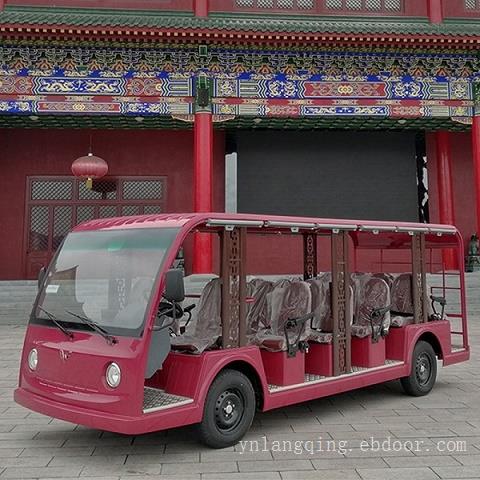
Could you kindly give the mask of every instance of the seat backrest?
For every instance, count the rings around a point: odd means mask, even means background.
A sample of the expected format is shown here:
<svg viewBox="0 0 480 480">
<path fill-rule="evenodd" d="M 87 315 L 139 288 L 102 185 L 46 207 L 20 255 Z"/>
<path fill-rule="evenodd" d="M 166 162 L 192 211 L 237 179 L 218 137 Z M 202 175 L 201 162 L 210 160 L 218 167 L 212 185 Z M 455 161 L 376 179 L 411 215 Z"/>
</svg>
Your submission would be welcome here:
<svg viewBox="0 0 480 480">
<path fill-rule="evenodd" d="M 380 278 L 384 280 L 387 284 L 390 289 L 392 288 L 393 284 L 393 283 L 395 279 L 394 275 L 393 275 L 389 273 L 379 272 L 381 273 L 374 273 L 373 276 L 375 278 Z"/>
<path fill-rule="evenodd" d="M 411 273 L 404 273 L 395 277 L 391 288 L 391 297 L 392 311 L 406 314 L 413 315 L 414 311 L 413 304 L 412 277 Z"/>
<path fill-rule="evenodd" d="M 253 338 L 260 329 L 265 329 L 269 327 L 268 308 L 268 296 L 272 291 L 274 287 L 272 282 L 257 278 L 247 282 L 247 296 L 253 299 L 252 303 L 247 303 L 247 312 L 246 317 L 247 329 L 247 339 Z"/>
<path fill-rule="evenodd" d="M 208 282 L 202 291 L 198 306 L 195 324 L 189 324 L 186 333 L 200 339 L 211 338 L 214 340 L 221 334 L 221 281 L 218 277 Z"/>
<path fill-rule="evenodd" d="M 270 316 L 270 323 L 272 334 L 277 335 L 284 335 L 284 326 L 287 320 L 301 317 L 306 315 L 311 312 L 311 306 L 312 298 L 309 283 L 302 281 L 292 281 L 285 286 L 277 285 L 269 295 L 269 300 L 270 306 L 269 310 Z"/>
<path fill-rule="evenodd" d="M 354 325 L 365 326 L 371 326 L 371 315 L 374 310 L 380 308 L 387 308 L 391 305 L 390 290 L 386 281 L 380 278 L 370 276 L 370 278 L 364 280 L 361 290 L 356 292 L 357 298 L 356 311 L 354 317 Z M 384 315 L 374 319 L 374 325 L 380 325 L 381 322 L 387 329 L 390 324 L 390 312 L 388 312 Z"/>
<path fill-rule="evenodd" d="M 133 285 L 128 296 L 128 303 L 136 303 L 140 302 L 141 303 L 149 300 L 152 291 L 153 285 L 153 279 L 149 278 L 139 278 Z"/>
<path fill-rule="evenodd" d="M 326 332 L 331 332 L 333 328 L 331 304 L 331 289 L 330 285 L 331 279 L 331 273 L 327 272 L 319 274 L 317 277 L 307 281 L 310 287 L 312 298 L 312 311 L 315 315 L 312 325 L 314 329 Z"/>
</svg>

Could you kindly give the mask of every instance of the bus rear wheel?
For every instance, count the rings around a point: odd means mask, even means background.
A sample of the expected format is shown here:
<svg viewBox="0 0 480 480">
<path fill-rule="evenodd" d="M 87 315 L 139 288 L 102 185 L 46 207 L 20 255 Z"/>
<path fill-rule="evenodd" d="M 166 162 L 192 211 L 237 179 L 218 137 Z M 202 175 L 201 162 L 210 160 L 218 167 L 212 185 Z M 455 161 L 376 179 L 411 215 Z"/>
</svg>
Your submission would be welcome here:
<svg viewBox="0 0 480 480">
<path fill-rule="evenodd" d="M 234 445 L 243 437 L 250 427 L 254 418 L 256 405 L 254 389 L 249 379 L 241 372 L 231 369 L 226 369 L 221 372 L 211 384 L 206 400 L 202 422 L 198 426 L 200 440 L 209 447 L 216 448 L 223 448 Z"/>
<path fill-rule="evenodd" d="M 432 389 L 435 383 L 437 374 L 437 360 L 435 352 L 431 344 L 425 341 L 418 341 L 414 349 L 412 359 L 412 367 L 410 375 L 401 379 L 402 386 L 406 393 L 413 396 L 423 396 L 428 394 Z"/>
</svg>

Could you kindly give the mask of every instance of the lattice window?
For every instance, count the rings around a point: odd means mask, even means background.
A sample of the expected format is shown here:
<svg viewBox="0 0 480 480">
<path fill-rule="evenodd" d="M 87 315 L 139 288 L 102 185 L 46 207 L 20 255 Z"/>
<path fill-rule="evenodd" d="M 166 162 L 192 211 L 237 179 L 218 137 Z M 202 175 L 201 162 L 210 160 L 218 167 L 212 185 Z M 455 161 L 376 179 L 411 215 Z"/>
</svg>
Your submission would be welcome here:
<svg viewBox="0 0 480 480">
<path fill-rule="evenodd" d="M 29 250 L 34 251 L 44 251 L 48 250 L 49 213 L 49 206 L 32 206 L 30 213 L 29 247 Z"/>
<path fill-rule="evenodd" d="M 31 200 L 71 200 L 73 195 L 73 185 L 72 181 L 58 181 L 42 180 L 40 181 L 33 181 L 31 185 Z"/>
<path fill-rule="evenodd" d="M 480 0 L 464 0 L 465 8 L 465 9 L 470 11 L 473 10 L 480 10 Z"/>
<path fill-rule="evenodd" d="M 317 0 L 236 0 L 236 6 L 241 8 L 264 9 L 294 10 L 308 10 L 314 8 Z"/>
<path fill-rule="evenodd" d="M 73 208 L 70 206 L 58 206 L 54 208 L 54 219 L 53 232 L 52 247 L 55 251 L 59 247 L 64 238 L 72 227 L 72 212 Z"/>
<path fill-rule="evenodd" d="M 91 220 L 95 218 L 95 207 L 90 205 L 81 205 L 77 207 L 76 218 L 76 224 L 78 224 Z"/>
<path fill-rule="evenodd" d="M 158 214 L 164 211 L 167 191 L 165 177 L 121 177 L 117 179 L 105 178 L 93 182 L 93 190 L 87 189 L 84 181 L 68 177 L 36 177 L 28 179 L 28 187 L 26 225 L 26 270 L 29 277 L 35 277 L 36 266 L 47 263 L 70 230 L 76 225 L 97 218 L 106 218 L 144 214 Z"/>
<path fill-rule="evenodd" d="M 325 8 L 328 10 L 347 11 L 360 12 L 358 11 L 371 12 L 400 12 L 402 9 L 404 0 L 325 0 Z"/>
<path fill-rule="evenodd" d="M 85 182 L 82 181 L 78 182 L 78 195 L 80 200 L 113 200 L 117 198 L 118 181 L 114 180 L 94 180 L 92 190 L 89 190 L 86 186 Z"/>
<path fill-rule="evenodd" d="M 117 207 L 114 205 L 109 205 L 107 206 L 101 206 L 99 209 L 99 218 L 107 218 L 116 217 L 117 215 Z"/>
<path fill-rule="evenodd" d="M 164 193 L 164 182 L 161 180 L 127 180 L 123 182 L 123 198 L 127 200 L 162 200 Z"/>
<path fill-rule="evenodd" d="M 125 216 L 130 216 L 139 215 L 140 213 L 140 206 L 136 205 L 127 205 L 122 207 L 122 215 Z"/>
<path fill-rule="evenodd" d="M 161 206 L 155 205 L 148 205 L 144 207 L 144 214 L 150 215 L 163 213 L 162 212 L 162 210 Z"/>
</svg>

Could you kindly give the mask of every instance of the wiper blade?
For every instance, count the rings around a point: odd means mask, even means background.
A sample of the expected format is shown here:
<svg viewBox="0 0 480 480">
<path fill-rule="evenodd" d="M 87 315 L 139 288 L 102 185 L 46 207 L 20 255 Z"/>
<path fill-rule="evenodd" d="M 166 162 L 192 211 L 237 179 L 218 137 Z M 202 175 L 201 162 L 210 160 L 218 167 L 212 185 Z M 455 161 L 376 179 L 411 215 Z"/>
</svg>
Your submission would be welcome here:
<svg viewBox="0 0 480 480">
<path fill-rule="evenodd" d="M 57 317 L 56 317 L 52 314 L 41 307 L 37 307 L 39 310 L 46 314 L 53 324 L 54 323 L 68 338 L 73 339 L 74 336 L 73 333 L 66 329 L 59 321 Z"/>
<path fill-rule="evenodd" d="M 119 341 L 113 336 L 108 333 L 105 329 L 100 326 L 94 321 L 85 316 L 79 315 L 75 313 L 68 310 L 64 310 L 69 314 L 79 319 L 88 326 L 92 329 L 96 331 L 106 340 L 108 344 L 113 345 Z"/>
</svg>

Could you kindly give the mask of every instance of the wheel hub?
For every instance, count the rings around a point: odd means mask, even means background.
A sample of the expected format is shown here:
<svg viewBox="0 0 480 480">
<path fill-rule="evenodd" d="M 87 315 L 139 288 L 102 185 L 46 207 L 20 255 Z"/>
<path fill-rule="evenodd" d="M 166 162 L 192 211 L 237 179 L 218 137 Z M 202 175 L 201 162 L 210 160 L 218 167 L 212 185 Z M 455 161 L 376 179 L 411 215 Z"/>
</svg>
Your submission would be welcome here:
<svg viewBox="0 0 480 480">
<path fill-rule="evenodd" d="M 216 402 L 215 419 L 217 426 L 220 430 L 227 431 L 234 430 L 242 420 L 244 409 L 244 403 L 243 398 L 239 392 L 231 390 L 226 390 L 218 398 Z"/>
<path fill-rule="evenodd" d="M 429 382 L 431 375 L 432 367 L 430 359 L 426 354 L 422 354 L 417 358 L 416 367 L 416 373 L 417 379 L 420 385 L 425 385 Z"/>
</svg>

